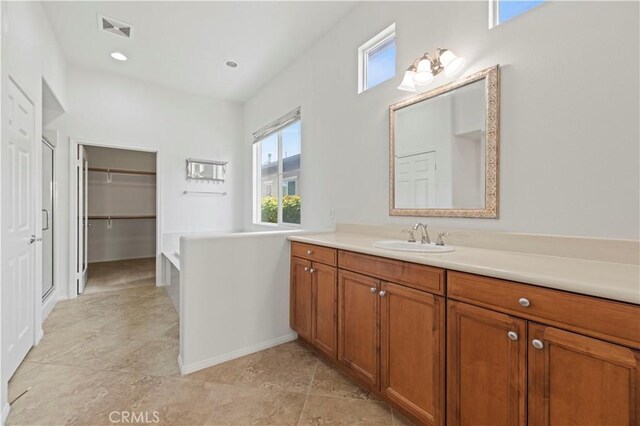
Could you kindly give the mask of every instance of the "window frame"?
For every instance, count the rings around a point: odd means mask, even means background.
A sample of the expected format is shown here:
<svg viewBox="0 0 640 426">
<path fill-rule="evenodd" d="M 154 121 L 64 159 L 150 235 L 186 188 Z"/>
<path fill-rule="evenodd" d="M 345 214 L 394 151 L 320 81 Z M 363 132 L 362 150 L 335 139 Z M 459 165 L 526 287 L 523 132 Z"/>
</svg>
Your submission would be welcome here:
<svg viewBox="0 0 640 426">
<path fill-rule="evenodd" d="M 500 2 L 504 0 L 488 0 L 489 4 L 489 14 L 488 18 L 489 24 L 489 30 L 500 26 L 512 19 L 521 16 L 538 7 L 547 2 L 543 0 L 540 4 L 539 4 L 503 22 L 500 22 Z"/>
<path fill-rule="evenodd" d="M 358 48 L 358 94 L 362 93 L 383 83 L 384 81 L 377 84 L 377 85 L 369 87 L 367 85 L 367 72 L 369 53 L 390 40 L 396 38 L 396 24 L 394 22 Z M 394 69 L 394 76 L 397 74 L 397 69 Z M 392 77 L 385 81 L 391 80 L 393 77 Z"/>
<path fill-rule="evenodd" d="M 258 225 L 274 227 L 283 227 L 300 228 L 302 224 L 302 205 L 300 215 L 300 224 L 284 222 L 283 205 L 283 185 L 285 181 L 284 176 L 283 140 L 282 131 L 296 123 L 300 123 L 300 159 L 302 148 L 302 122 L 300 116 L 298 118 L 289 122 L 270 133 L 260 138 L 254 143 L 252 152 L 253 156 L 253 204 L 252 208 L 253 212 L 253 224 Z M 261 202 L 261 193 L 262 185 L 261 178 L 262 166 L 261 162 L 262 154 L 262 140 L 274 134 L 277 134 L 278 169 L 276 179 L 268 181 L 272 186 L 272 194 L 274 186 L 276 190 L 278 203 L 277 210 L 277 223 L 265 222 L 262 221 Z M 298 193 L 301 194 L 299 183 L 299 171 L 295 177 Z M 291 181 L 291 178 L 286 179 Z"/>
</svg>

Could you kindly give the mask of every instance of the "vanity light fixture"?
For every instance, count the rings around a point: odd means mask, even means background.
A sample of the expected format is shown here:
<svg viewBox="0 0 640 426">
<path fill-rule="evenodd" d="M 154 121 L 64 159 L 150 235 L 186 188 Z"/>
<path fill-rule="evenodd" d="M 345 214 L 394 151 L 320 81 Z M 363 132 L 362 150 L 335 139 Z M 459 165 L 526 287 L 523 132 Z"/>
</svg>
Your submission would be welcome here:
<svg viewBox="0 0 640 426">
<path fill-rule="evenodd" d="M 415 60 L 405 73 L 402 81 L 398 88 L 400 90 L 415 92 L 417 86 L 422 86 L 430 84 L 438 74 L 444 70 L 446 76 L 452 76 L 462 69 L 465 63 L 464 59 L 453 54 L 450 50 L 438 48 L 433 56 L 427 52 L 421 57 Z"/>
<path fill-rule="evenodd" d="M 128 59 L 127 56 L 120 52 L 113 52 L 110 54 L 113 59 L 120 61 L 125 61 Z"/>
</svg>

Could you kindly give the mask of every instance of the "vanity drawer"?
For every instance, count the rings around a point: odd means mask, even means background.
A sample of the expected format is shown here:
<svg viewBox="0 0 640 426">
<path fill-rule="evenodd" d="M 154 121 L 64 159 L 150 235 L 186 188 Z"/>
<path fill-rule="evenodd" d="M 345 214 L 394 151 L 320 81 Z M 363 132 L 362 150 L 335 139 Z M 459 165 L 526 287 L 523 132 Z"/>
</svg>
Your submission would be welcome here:
<svg viewBox="0 0 640 426">
<path fill-rule="evenodd" d="M 444 295 L 445 277 L 445 270 L 438 268 L 380 257 L 340 250 L 338 253 L 338 260 L 339 268 L 357 272 L 394 283 L 401 284 L 421 290 L 425 290 L 440 295 Z"/>
<path fill-rule="evenodd" d="M 332 266 L 337 266 L 337 250 L 332 248 L 325 247 L 303 243 L 297 242 L 291 242 L 291 255 L 302 258 L 322 263 Z"/>
<path fill-rule="evenodd" d="M 566 292 L 464 273 L 448 271 L 447 290 L 450 298 L 490 308 L 499 311 L 567 329 L 636 348 L 640 348 L 640 306 Z"/>
</svg>

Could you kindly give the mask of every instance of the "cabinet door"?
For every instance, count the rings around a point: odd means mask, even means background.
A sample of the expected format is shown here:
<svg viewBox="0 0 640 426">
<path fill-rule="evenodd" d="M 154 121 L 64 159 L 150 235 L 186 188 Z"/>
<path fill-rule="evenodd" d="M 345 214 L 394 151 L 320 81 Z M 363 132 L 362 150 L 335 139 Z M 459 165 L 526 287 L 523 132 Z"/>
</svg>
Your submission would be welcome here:
<svg viewBox="0 0 640 426">
<path fill-rule="evenodd" d="M 445 311 L 444 298 L 395 284 L 383 282 L 380 290 L 381 376 L 381 390 L 389 398 L 406 409 L 423 422 L 430 425 L 444 425 L 445 413 Z"/>
<path fill-rule="evenodd" d="M 311 283 L 312 279 L 310 271 L 311 267 L 311 262 L 307 260 L 295 257 L 291 257 L 290 300 L 290 319 L 291 327 L 302 337 L 310 341 L 312 332 L 312 287 Z"/>
<path fill-rule="evenodd" d="M 378 386 L 378 370 L 379 366 L 378 345 L 378 326 L 377 322 L 379 306 L 379 297 L 378 293 L 380 282 L 376 279 L 346 271 L 339 270 L 339 279 L 338 348 L 338 359 L 348 367 L 362 382 L 374 387 Z"/>
<path fill-rule="evenodd" d="M 332 267 L 314 262 L 312 265 L 312 272 L 313 304 L 312 343 L 320 350 L 329 356 L 335 359 L 337 355 L 337 269 Z"/>
<path fill-rule="evenodd" d="M 640 425 L 639 411 L 640 407 L 640 372 L 639 353 L 628 348 L 551 327 L 529 323 L 529 388 L 529 425 Z"/>
<path fill-rule="evenodd" d="M 448 373 L 448 402 L 447 425 L 526 425 L 526 361 L 527 350 L 526 321 L 493 311 L 450 300 L 447 303 L 448 327 L 447 367 Z"/>
</svg>

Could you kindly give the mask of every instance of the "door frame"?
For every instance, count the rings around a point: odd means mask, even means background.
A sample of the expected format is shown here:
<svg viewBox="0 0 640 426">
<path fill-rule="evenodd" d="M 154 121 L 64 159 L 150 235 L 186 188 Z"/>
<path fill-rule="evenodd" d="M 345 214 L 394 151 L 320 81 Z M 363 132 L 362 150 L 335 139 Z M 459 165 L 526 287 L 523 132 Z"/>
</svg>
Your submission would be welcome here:
<svg viewBox="0 0 640 426">
<path fill-rule="evenodd" d="M 77 243 L 78 235 L 76 223 L 78 197 L 77 196 L 77 185 L 78 181 L 76 173 L 77 151 L 79 145 L 147 152 L 156 154 L 156 257 L 156 286 L 162 286 L 162 264 L 161 260 L 162 248 L 162 186 L 161 171 L 159 167 L 160 161 L 160 150 L 156 148 L 152 148 L 133 145 L 126 145 L 122 143 L 115 143 L 77 139 L 73 137 L 69 137 L 69 230 L 69 277 L 68 290 L 69 300 L 78 297 L 77 286 L 77 272 L 76 268 L 77 254 Z"/>
</svg>

